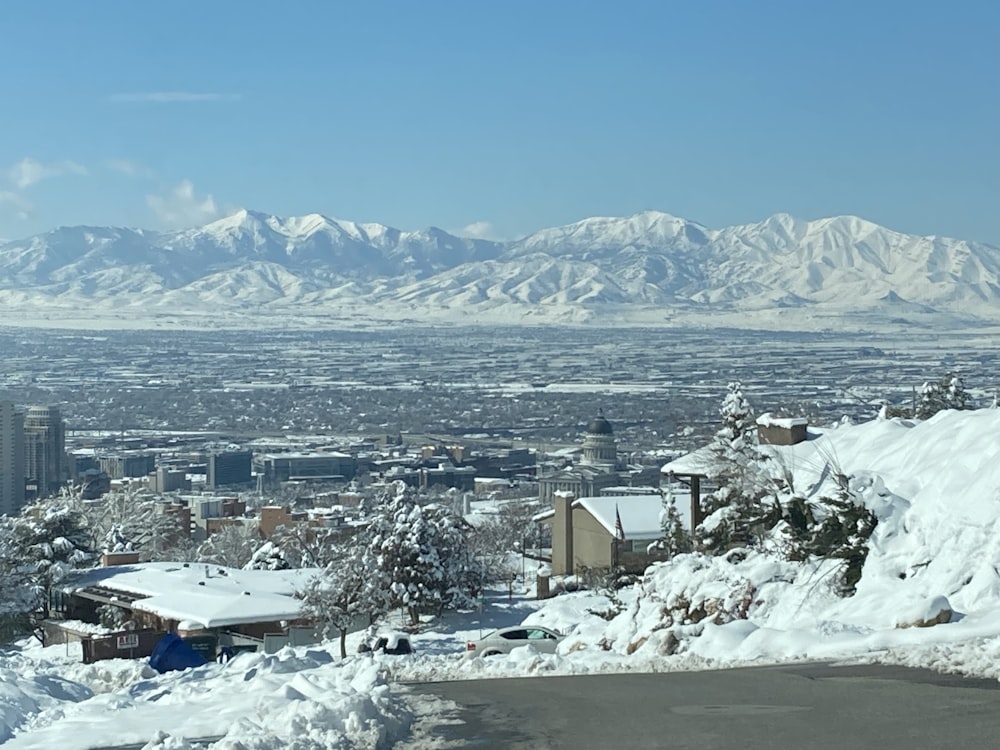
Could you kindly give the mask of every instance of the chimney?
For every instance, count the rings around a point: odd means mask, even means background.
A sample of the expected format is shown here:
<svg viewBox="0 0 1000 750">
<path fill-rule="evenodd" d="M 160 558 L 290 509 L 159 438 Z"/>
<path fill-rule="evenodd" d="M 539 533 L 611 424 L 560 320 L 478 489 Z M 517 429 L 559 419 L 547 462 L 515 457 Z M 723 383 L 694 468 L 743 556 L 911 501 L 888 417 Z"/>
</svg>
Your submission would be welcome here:
<svg viewBox="0 0 1000 750">
<path fill-rule="evenodd" d="M 573 532 L 573 521 L 572 506 L 575 499 L 574 493 L 567 491 L 556 491 L 553 498 L 555 514 L 553 522 L 553 544 L 552 557 L 553 573 L 557 575 L 572 575 L 574 568 Z"/>
<path fill-rule="evenodd" d="M 124 552 L 104 552 L 102 555 L 102 566 L 107 567 L 123 565 L 131 565 L 139 563 L 139 551 L 126 551 Z"/>
</svg>

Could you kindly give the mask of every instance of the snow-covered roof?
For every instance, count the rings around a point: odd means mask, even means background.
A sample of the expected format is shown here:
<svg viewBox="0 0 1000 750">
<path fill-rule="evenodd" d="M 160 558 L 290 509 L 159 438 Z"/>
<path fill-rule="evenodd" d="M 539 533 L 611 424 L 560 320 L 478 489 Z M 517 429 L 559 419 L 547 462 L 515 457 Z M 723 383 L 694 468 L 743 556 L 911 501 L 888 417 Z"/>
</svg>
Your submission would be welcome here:
<svg viewBox="0 0 1000 750">
<path fill-rule="evenodd" d="M 717 465 L 717 459 L 710 446 L 705 446 L 665 464 L 661 469 L 661 474 L 691 475 L 710 476 Z"/>
<path fill-rule="evenodd" d="M 649 495 L 624 495 L 581 498 L 573 502 L 573 508 L 582 508 L 592 515 L 610 534 L 615 535 L 616 511 L 620 517 L 624 534 L 626 540 L 643 540 L 659 538 L 662 534 L 662 522 L 663 498 L 659 493 Z M 690 511 L 689 504 L 678 499 L 675 504 L 685 528 L 690 528 Z M 532 521 L 539 522 L 552 518 L 556 514 L 552 508 L 532 516 Z"/>
<path fill-rule="evenodd" d="M 278 460 L 279 459 L 317 459 L 340 458 L 351 458 L 350 454 L 334 451 L 300 452 L 291 452 L 267 453 L 263 455 L 264 459 Z"/>
<path fill-rule="evenodd" d="M 588 511 L 610 534 L 614 535 L 616 530 L 616 511 L 621 520 L 625 540 L 648 539 L 655 539 L 662 536 L 661 516 L 662 506 L 662 496 L 657 495 L 625 495 L 581 498 L 573 503 L 573 507 L 581 507 Z"/>
<path fill-rule="evenodd" d="M 770 413 L 765 413 L 756 418 L 756 424 L 762 426 L 772 426 L 787 429 L 797 426 L 804 426 L 808 425 L 808 419 L 804 418 L 795 418 L 779 417 Z"/>
<path fill-rule="evenodd" d="M 91 586 L 141 597 L 130 605 L 134 610 L 148 612 L 164 618 L 196 622 L 207 628 L 258 622 L 273 622 L 296 619 L 301 616 L 301 602 L 294 597 L 319 570 L 303 569 L 280 571 L 235 569 L 196 563 L 171 563 L 159 562 L 93 569 L 73 578 L 70 589 L 78 592 Z"/>
</svg>

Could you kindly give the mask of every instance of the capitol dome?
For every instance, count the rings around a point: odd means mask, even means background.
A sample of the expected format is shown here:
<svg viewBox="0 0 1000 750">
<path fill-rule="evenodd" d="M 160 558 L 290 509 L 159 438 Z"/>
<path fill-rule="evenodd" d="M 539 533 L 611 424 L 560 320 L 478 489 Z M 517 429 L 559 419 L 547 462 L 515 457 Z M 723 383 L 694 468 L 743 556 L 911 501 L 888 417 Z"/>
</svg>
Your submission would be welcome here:
<svg viewBox="0 0 1000 750">
<path fill-rule="evenodd" d="M 617 464 L 617 445 L 612 427 L 609 421 L 603 416 L 603 412 L 599 412 L 597 416 L 588 425 L 583 444 L 583 464 L 599 468 L 605 471 L 613 471 Z"/>
<path fill-rule="evenodd" d="M 611 424 L 601 415 L 599 415 L 591 421 L 588 426 L 586 432 L 593 435 L 613 435 L 613 430 Z"/>
</svg>

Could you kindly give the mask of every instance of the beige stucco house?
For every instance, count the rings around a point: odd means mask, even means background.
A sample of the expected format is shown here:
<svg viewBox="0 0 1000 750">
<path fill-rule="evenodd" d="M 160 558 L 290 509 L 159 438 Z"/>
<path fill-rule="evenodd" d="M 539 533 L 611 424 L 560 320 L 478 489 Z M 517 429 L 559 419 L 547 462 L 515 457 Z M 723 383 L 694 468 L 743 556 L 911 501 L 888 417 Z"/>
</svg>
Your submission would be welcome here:
<svg viewBox="0 0 1000 750">
<path fill-rule="evenodd" d="M 537 522 L 552 525 L 552 574 L 557 575 L 570 575 L 585 569 L 609 569 L 617 565 L 631 571 L 640 572 L 652 561 L 663 559 L 663 555 L 649 549 L 662 535 L 660 515 L 662 510 L 662 498 L 660 494 L 638 495 L 622 495 L 576 498 L 570 493 L 561 492 L 553 497 L 553 508 L 534 517 Z M 616 524 L 620 518 L 620 532 Z"/>
</svg>

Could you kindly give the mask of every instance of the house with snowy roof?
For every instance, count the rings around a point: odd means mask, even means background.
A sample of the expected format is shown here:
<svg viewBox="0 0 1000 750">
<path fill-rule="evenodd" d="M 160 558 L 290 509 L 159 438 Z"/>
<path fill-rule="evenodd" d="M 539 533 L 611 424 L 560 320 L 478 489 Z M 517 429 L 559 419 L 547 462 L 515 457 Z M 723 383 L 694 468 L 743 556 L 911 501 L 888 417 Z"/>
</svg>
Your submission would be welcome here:
<svg viewBox="0 0 1000 750">
<path fill-rule="evenodd" d="M 652 562 L 666 557 L 653 547 L 662 535 L 661 517 L 663 498 L 659 493 L 640 495 L 630 494 L 575 498 L 571 493 L 557 492 L 553 500 L 553 507 L 535 516 L 534 520 L 539 523 L 550 525 L 552 530 L 552 572 L 556 575 L 571 575 L 585 569 L 609 569 L 619 565 L 629 571 L 640 572 Z"/>
<path fill-rule="evenodd" d="M 121 619 L 135 628 L 169 632 L 178 630 L 223 632 L 263 643 L 265 635 L 285 632 L 290 625 L 302 622 L 302 603 L 298 596 L 317 569 L 276 570 L 246 570 L 196 563 L 149 562 L 105 567 L 83 571 L 67 579 L 55 595 L 54 609 L 66 618 L 97 623 L 99 607 L 113 607 L 121 610 Z"/>
</svg>

